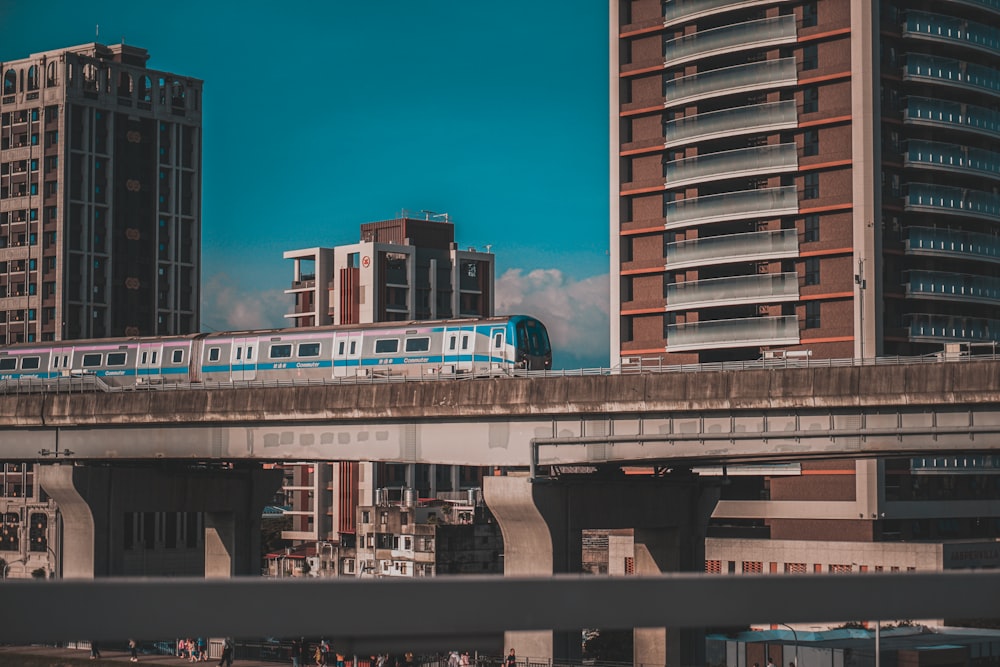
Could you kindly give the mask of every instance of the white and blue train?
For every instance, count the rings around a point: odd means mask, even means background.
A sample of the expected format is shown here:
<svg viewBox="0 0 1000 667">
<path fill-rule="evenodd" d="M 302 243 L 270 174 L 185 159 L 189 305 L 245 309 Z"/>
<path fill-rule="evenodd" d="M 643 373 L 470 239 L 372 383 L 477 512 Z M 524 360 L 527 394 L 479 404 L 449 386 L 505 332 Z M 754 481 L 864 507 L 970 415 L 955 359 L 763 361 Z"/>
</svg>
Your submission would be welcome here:
<svg viewBox="0 0 1000 667">
<path fill-rule="evenodd" d="M 331 379 L 336 378 L 394 376 L 423 377 L 436 375 L 460 377 L 511 374 L 517 370 L 546 370 L 551 368 L 551 346 L 545 326 L 533 317 L 518 315 L 480 319 L 466 319 L 210 333 L 159 337 L 136 337 L 19 344 L 0 347 L 0 380 L 96 376 L 112 387 L 133 386 L 141 384 Z"/>
</svg>

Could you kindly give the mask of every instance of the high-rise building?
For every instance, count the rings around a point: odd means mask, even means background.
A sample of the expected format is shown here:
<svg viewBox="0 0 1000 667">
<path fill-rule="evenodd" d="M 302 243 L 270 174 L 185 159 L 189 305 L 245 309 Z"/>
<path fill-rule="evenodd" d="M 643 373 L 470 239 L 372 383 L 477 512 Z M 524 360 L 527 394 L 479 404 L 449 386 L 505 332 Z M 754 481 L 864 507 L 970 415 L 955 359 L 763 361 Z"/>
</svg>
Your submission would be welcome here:
<svg viewBox="0 0 1000 667">
<path fill-rule="evenodd" d="M 940 352 L 945 344 L 994 344 L 1000 334 L 1000 4 L 987 0 L 610 0 L 612 363 L 652 357 L 671 364 L 753 359 L 791 352 L 823 359 Z M 709 570 L 727 572 L 889 570 L 969 565 L 1000 566 L 1000 553 L 976 545 L 1000 537 L 1000 459 L 950 456 L 940 458 L 799 463 L 741 472 L 723 492 L 706 550 Z M 920 550 L 903 548 L 902 541 L 924 542 Z"/>
<path fill-rule="evenodd" d="M 91 44 L 33 54 L 29 57 L 0 64 L 0 344 L 99 337 L 193 333 L 199 330 L 201 207 L 201 80 L 146 68 L 148 52 L 132 46 Z M 58 572 L 58 516 L 56 506 L 37 485 L 31 463 L 0 463 L 0 577 L 49 576 Z M 156 536 L 178 530 L 176 518 L 159 516 L 138 524 L 150 532 L 144 538 L 151 548 L 158 545 Z"/>
<path fill-rule="evenodd" d="M 148 52 L 125 44 L 108 46 L 94 43 L 46 52 L 1 64 L 0 133 L 0 341 L 8 343 L 133 335 L 158 335 L 194 332 L 199 330 L 201 205 L 201 81 L 147 68 Z"/>
<path fill-rule="evenodd" d="M 318 247 L 284 252 L 284 258 L 294 260 L 293 286 L 285 292 L 295 296 L 295 311 L 285 316 L 297 326 L 490 317 L 494 311 L 494 255 L 471 248 L 462 251 L 454 240 L 454 225 L 446 214 L 421 213 L 421 218 L 405 213 L 396 219 L 361 224 L 359 243 L 330 248 Z M 339 556 L 326 555 L 341 561 L 334 569 L 339 573 L 353 573 L 353 555 L 344 555 L 355 546 L 358 507 L 375 505 L 377 491 L 385 501 L 402 502 L 407 493 L 426 497 L 467 497 L 467 490 L 481 487 L 481 470 L 467 467 L 351 462 L 306 462 L 284 465 L 286 473 L 285 495 L 294 527 L 282 534 L 285 539 L 319 543 L 337 547 Z"/>
<path fill-rule="evenodd" d="M 912 355 L 938 351 L 945 342 L 990 343 L 1000 340 L 1000 269 L 997 230 L 1000 219 L 1000 88 L 998 6 L 989 0 L 902 1 L 878 0 L 615 0 L 611 2 L 611 145 L 613 354 L 616 359 L 654 356 L 681 363 L 757 358 L 770 350 L 809 350 L 815 358 Z"/>
</svg>

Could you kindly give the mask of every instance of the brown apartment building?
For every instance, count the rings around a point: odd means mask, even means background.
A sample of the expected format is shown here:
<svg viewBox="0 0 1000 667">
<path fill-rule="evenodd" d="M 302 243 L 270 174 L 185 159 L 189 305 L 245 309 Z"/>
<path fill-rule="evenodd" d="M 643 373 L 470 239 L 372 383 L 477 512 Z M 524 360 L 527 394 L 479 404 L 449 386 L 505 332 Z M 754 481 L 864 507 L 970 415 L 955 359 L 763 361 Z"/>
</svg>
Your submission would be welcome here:
<svg viewBox="0 0 1000 667">
<path fill-rule="evenodd" d="M 610 0 L 610 144 L 612 364 L 652 358 L 669 364 L 749 360 L 794 350 L 815 359 L 930 354 L 949 343 L 994 344 L 1000 334 L 1000 2 L 988 0 Z M 995 540 L 1000 534 L 1000 458 L 930 458 L 923 460 L 796 464 L 734 480 L 715 513 L 716 533 L 734 539 L 709 541 L 710 569 L 733 572 L 926 567 L 969 560 L 941 555 L 963 540 Z M 918 563 L 915 551 L 885 545 L 905 540 L 943 545 Z M 968 548 L 961 553 L 992 554 L 985 564 L 1000 565 L 997 549 Z"/>
</svg>

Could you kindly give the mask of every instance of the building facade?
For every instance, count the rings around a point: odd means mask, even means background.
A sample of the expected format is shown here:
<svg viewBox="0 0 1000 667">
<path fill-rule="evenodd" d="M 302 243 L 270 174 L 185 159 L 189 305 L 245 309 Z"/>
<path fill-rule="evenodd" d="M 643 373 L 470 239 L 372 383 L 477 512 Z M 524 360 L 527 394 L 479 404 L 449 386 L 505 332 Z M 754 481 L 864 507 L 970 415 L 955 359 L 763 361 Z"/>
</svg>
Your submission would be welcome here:
<svg viewBox="0 0 1000 667">
<path fill-rule="evenodd" d="M 1000 7 L 993 0 L 610 0 L 611 364 L 651 358 L 667 363 L 702 363 L 793 354 L 821 359 L 938 353 L 946 345 L 994 344 L 1000 337 Z M 949 457 L 921 459 L 813 462 L 731 476 L 714 516 L 707 549 L 710 572 L 827 571 L 961 566 L 962 559 L 945 562 L 952 542 L 969 553 L 989 553 L 1000 533 L 1000 479 L 996 457 Z M 919 558 L 889 543 L 938 543 Z"/>
<path fill-rule="evenodd" d="M 201 148 L 201 80 L 147 68 L 148 51 L 134 46 L 90 44 L 32 54 L 28 58 L 0 63 L 0 344 L 125 336 L 193 333 L 200 328 Z M 33 571 L 57 572 L 52 549 L 57 533 L 57 509 L 34 482 L 31 464 L 0 463 L 0 528 L 4 536 L 0 557 L 7 564 L 5 576 L 30 576 Z"/>
<path fill-rule="evenodd" d="M 997 226 L 1000 221 L 1000 70 L 997 66 L 998 8 L 990 1 L 911 2 L 838 0 L 724 2 L 715 0 L 619 0 L 611 3 L 611 141 L 612 355 L 619 360 L 645 356 L 680 364 L 756 358 L 772 350 L 806 350 L 821 358 L 922 354 L 940 350 L 944 342 L 992 343 L 1000 339 Z"/>
<path fill-rule="evenodd" d="M 330 248 L 318 247 L 284 252 L 284 258 L 294 262 L 292 287 L 285 292 L 294 296 L 294 310 L 285 316 L 296 326 L 489 317 L 494 313 L 494 255 L 471 248 L 462 251 L 454 240 L 454 225 L 446 214 L 425 213 L 418 217 L 403 213 L 399 218 L 362 224 L 358 243 Z M 377 492 L 399 503 L 407 489 L 425 498 L 480 487 L 482 473 L 477 469 L 443 466 L 345 462 L 305 462 L 285 465 L 286 482 L 283 489 L 294 527 L 283 533 L 284 539 L 331 544 L 346 553 L 356 545 L 358 507 L 375 505 Z"/>
</svg>

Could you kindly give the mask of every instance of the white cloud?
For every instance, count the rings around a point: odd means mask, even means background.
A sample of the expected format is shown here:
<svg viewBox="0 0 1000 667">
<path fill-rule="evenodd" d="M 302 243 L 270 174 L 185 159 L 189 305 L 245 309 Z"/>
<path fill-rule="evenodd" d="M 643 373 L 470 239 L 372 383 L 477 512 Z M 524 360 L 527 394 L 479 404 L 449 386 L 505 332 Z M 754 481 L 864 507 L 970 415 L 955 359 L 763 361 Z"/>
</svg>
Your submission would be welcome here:
<svg viewBox="0 0 1000 667">
<path fill-rule="evenodd" d="M 610 299 L 608 274 L 600 275 L 580 280 L 569 279 L 559 269 L 538 269 L 525 273 L 520 269 L 509 269 L 496 279 L 495 311 L 498 315 L 523 314 L 535 316 L 547 326 L 553 346 L 553 367 L 560 368 L 608 367 L 610 356 L 609 309 Z"/>
<path fill-rule="evenodd" d="M 226 273 L 218 273 L 209 277 L 204 286 L 202 297 L 202 323 L 204 329 L 215 330 L 238 330 L 276 328 L 288 326 L 290 322 L 282 316 L 294 309 L 291 296 L 279 289 L 262 291 L 240 286 Z"/>
</svg>

